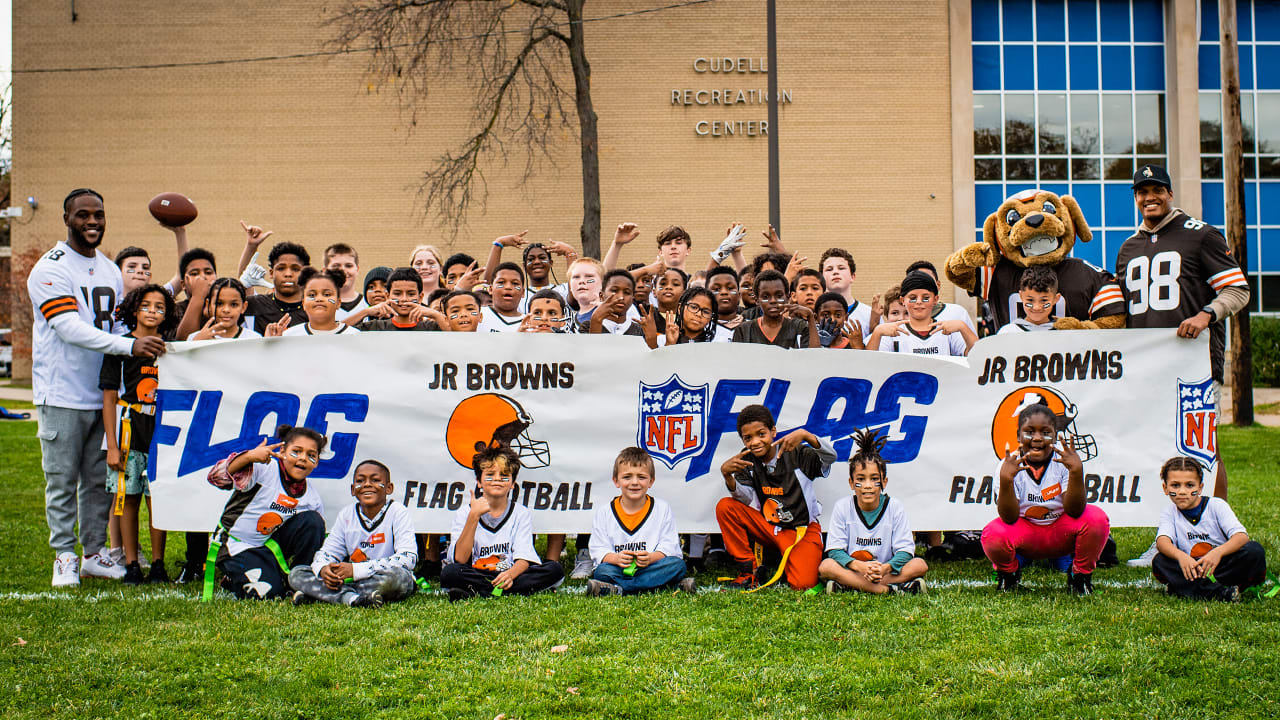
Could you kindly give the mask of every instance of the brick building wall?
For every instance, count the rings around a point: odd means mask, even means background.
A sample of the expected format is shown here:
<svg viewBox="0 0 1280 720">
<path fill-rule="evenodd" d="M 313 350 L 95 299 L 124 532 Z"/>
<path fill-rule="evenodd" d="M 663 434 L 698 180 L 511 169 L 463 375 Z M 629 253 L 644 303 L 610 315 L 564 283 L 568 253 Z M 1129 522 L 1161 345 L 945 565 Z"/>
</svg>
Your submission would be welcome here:
<svg viewBox="0 0 1280 720">
<path fill-rule="evenodd" d="M 329 242 L 346 241 L 360 249 L 362 267 L 406 264 L 410 247 L 422 242 L 483 256 L 492 237 L 527 229 L 533 239 L 556 238 L 577 245 L 581 218 L 581 187 L 576 128 L 564 133 L 533 180 L 520 187 L 521 158 L 487 165 L 488 202 L 454 238 L 421 212 L 414 189 L 423 168 L 467 134 L 468 88 L 442 75 L 413 127 L 390 91 L 371 87 L 360 55 L 168 69 L 15 75 L 13 197 L 35 196 L 42 206 L 13 231 L 15 335 L 29 333 L 29 305 L 22 291 L 30 259 L 65 235 L 58 202 L 73 187 L 90 186 L 105 194 L 109 223 L 102 249 L 111 253 L 131 243 L 151 249 L 157 279 L 175 271 L 172 236 L 150 219 L 145 203 L 156 193 L 173 190 L 192 196 L 202 214 L 190 228 L 192 244 L 214 249 L 224 273 L 232 272 L 243 242 L 239 219 L 275 230 L 274 240 L 300 241 L 317 256 Z M 858 263 L 857 294 L 867 300 L 900 277 L 905 265 L 918 257 L 940 262 L 953 248 L 948 3 L 939 0 L 917 3 L 867 2 L 839 5 L 813 0 L 778 4 L 779 85 L 792 100 L 780 107 L 782 234 L 785 244 L 812 260 L 833 244 L 851 249 Z M 673 90 L 765 90 L 765 74 L 695 72 L 695 58 L 749 58 L 748 69 L 761 66 L 766 44 L 764 0 L 724 1 L 587 24 L 586 33 L 595 106 L 599 119 L 604 247 L 618 222 L 637 221 L 643 232 L 622 260 L 651 260 L 656 232 L 671 223 L 690 230 L 698 259 L 715 246 L 730 220 L 745 222 L 754 240 L 767 223 L 767 140 L 763 135 L 699 136 L 697 123 L 765 121 L 767 105 L 673 105 Z M 14 66 L 19 69 L 124 65 L 263 56 L 319 50 L 332 31 L 322 27 L 321 4 L 299 0 L 272 3 L 230 2 L 175 6 L 155 0 L 103 0 L 78 4 L 75 23 L 66 4 L 14 0 Z M 588 4 L 588 17 L 654 6 L 652 0 Z M 30 371 L 15 357 L 16 375 Z"/>
</svg>

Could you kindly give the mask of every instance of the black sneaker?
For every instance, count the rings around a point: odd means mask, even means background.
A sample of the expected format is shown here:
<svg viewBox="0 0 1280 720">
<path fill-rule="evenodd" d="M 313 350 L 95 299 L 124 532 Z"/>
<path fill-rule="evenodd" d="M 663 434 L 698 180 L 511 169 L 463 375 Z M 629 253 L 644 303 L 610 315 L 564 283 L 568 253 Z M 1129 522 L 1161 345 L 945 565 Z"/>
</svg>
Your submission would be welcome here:
<svg viewBox="0 0 1280 720">
<path fill-rule="evenodd" d="M 1233 585 L 1229 585 L 1223 587 L 1216 599 L 1222 602 L 1231 603 L 1237 603 L 1241 602 L 1241 596 L 1239 587 Z"/>
<path fill-rule="evenodd" d="M 381 595 L 377 590 L 366 595 L 360 594 L 351 604 L 352 607 L 362 607 L 379 608 L 383 605 L 384 601 Z"/>
<path fill-rule="evenodd" d="M 1113 537 L 1109 535 L 1102 551 L 1096 563 L 1097 567 L 1104 568 L 1109 568 L 1119 566 L 1119 561 L 1117 551 L 1117 545 Z"/>
<path fill-rule="evenodd" d="M 139 585 L 145 582 L 139 562 L 136 561 L 125 565 L 125 574 L 121 581 L 125 585 Z"/>
<path fill-rule="evenodd" d="M 902 592 L 909 594 L 921 594 L 925 592 L 925 581 L 921 578 L 918 578 L 897 584 Z"/>
<path fill-rule="evenodd" d="M 826 594 L 833 594 L 846 592 L 851 589 L 847 587 L 835 580 L 828 580 L 825 584 L 825 590 Z"/>
<path fill-rule="evenodd" d="M 998 577 L 997 582 L 997 589 L 1002 592 L 1013 592 L 1018 589 L 1020 581 L 1020 571 L 1009 573 L 1001 571 L 997 573 Z"/>
<path fill-rule="evenodd" d="M 289 598 L 292 605 L 295 606 L 301 606 L 315 602 L 315 599 L 301 591 L 294 591 Z"/>
<path fill-rule="evenodd" d="M 953 550 L 952 546 L 945 542 L 936 546 L 929 546 L 924 553 L 924 558 L 930 562 L 939 562 L 952 560 Z"/>
<path fill-rule="evenodd" d="M 1068 587 L 1073 595 L 1082 596 L 1094 595 L 1094 591 L 1091 580 L 1091 573 L 1075 573 L 1073 572 L 1069 574 Z"/>
<path fill-rule="evenodd" d="M 146 581 L 148 583 L 170 583 L 171 579 L 166 570 L 163 561 L 158 560 L 151 565 Z"/>
<path fill-rule="evenodd" d="M 622 588 L 615 584 L 593 579 L 589 579 L 586 588 L 586 594 L 591 597 L 599 597 L 622 594 Z"/>
<path fill-rule="evenodd" d="M 743 591 L 754 589 L 760 584 L 755 571 L 742 571 L 734 580 L 729 583 L 728 588 Z"/>
<path fill-rule="evenodd" d="M 186 564 L 183 567 L 178 577 L 174 582 L 177 584 L 198 583 L 202 583 L 204 579 L 204 565 Z"/>
<path fill-rule="evenodd" d="M 679 582 L 678 587 L 679 590 L 686 593 L 696 595 L 698 591 L 696 579 L 693 577 L 686 577 Z"/>
<path fill-rule="evenodd" d="M 475 594 L 463 588 L 449 588 L 447 591 L 448 600 L 451 602 L 457 602 L 471 597 Z"/>
</svg>

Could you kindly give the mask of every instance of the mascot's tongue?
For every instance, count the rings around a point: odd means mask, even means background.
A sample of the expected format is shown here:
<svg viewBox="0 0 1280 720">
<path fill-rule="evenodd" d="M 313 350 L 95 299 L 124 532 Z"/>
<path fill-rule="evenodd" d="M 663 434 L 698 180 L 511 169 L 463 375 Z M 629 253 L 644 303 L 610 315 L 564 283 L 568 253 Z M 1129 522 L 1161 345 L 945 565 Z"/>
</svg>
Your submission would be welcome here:
<svg viewBox="0 0 1280 720">
<path fill-rule="evenodd" d="M 1027 257 L 1036 257 L 1044 255 L 1054 251 L 1059 247 L 1059 242 L 1058 238 L 1046 236 L 1038 236 L 1020 245 L 1020 249 L 1023 255 Z"/>
</svg>

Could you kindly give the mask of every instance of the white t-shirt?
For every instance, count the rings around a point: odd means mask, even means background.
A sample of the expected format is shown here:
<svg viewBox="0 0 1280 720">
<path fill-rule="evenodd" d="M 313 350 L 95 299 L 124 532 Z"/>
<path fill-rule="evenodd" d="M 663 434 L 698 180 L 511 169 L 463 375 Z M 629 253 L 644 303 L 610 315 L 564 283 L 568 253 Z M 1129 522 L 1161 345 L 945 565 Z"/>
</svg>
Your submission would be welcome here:
<svg viewBox="0 0 1280 720">
<path fill-rule="evenodd" d="M 1041 332 L 1054 330 L 1054 324 L 1052 319 L 1046 323 L 1037 325 L 1030 322 L 1024 318 L 1017 318 L 1000 328 L 997 334 L 1009 334 L 1025 332 Z"/>
<path fill-rule="evenodd" d="M 512 567 L 516 560 L 523 559 L 534 565 L 542 562 L 535 549 L 531 513 L 526 507 L 512 500 L 500 517 L 495 518 L 488 514 L 482 515 L 477 524 L 469 563 L 478 569 L 501 572 Z M 445 562 L 455 562 L 453 546 L 465 525 L 470 511 L 469 502 L 464 502 L 455 515 L 452 523 L 450 544 L 445 557 Z"/>
<path fill-rule="evenodd" d="M 1053 524 L 1064 512 L 1063 495 L 1067 489 L 1069 472 L 1064 465 L 1056 461 L 1050 461 L 1038 483 L 1026 470 L 1020 470 L 1013 478 L 1014 491 L 1019 503 L 1019 516 L 1034 524 L 1045 526 Z M 994 477 L 1000 477 L 998 468 Z"/>
<path fill-rule="evenodd" d="M 885 352 L 894 352 L 936 356 L 937 357 L 964 356 L 966 352 L 966 342 L 959 332 L 949 334 L 937 333 L 922 336 L 918 334 L 907 325 L 902 325 L 903 332 L 895 336 L 882 336 L 878 350 Z"/>
<path fill-rule="evenodd" d="M 861 328 L 864 344 L 870 337 L 875 328 L 871 326 L 871 306 L 854 299 L 852 304 L 847 307 L 848 319 L 858 322 Z"/>
<path fill-rule="evenodd" d="M 669 557 L 683 557 L 673 511 L 666 502 L 650 496 L 648 506 L 637 518 L 634 525 L 629 527 L 621 516 L 622 511 L 618 497 L 594 513 L 589 546 L 589 552 L 594 565 L 600 565 L 605 555 L 616 552 L 660 552 Z"/>
<path fill-rule="evenodd" d="M 103 394 L 97 385 L 104 354 L 132 355 L 133 339 L 118 336 L 125 331 L 121 324 L 114 322 L 112 314 L 124 294 L 122 276 L 117 266 L 103 254 L 95 250 L 92 258 L 74 252 L 64 240 L 46 253 L 34 266 L 28 277 L 27 288 L 33 308 L 32 380 L 33 403 L 81 410 L 101 410 Z"/>
<path fill-rule="evenodd" d="M 302 325 L 292 326 L 288 328 L 282 333 L 282 337 L 337 334 L 351 333 L 356 335 L 360 332 L 357 328 L 341 323 L 333 330 L 326 331 L 314 330 L 308 322 Z"/>
<path fill-rule="evenodd" d="M 504 332 L 518 332 L 520 326 L 524 316 L 523 312 L 516 316 L 510 318 L 500 315 L 490 306 L 486 306 L 481 309 L 481 320 L 476 331 L 481 333 Z"/>
<path fill-rule="evenodd" d="M 976 332 L 976 327 L 973 319 L 967 310 L 958 304 L 950 303 L 942 303 L 942 309 L 934 316 L 934 320 L 940 322 L 958 319 L 964 321 L 968 327 Z"/>
<path fill-rule="evenodd" d="M 350 315 L 370 307 L 363 297 L 358 297 L 354 305 L 347 309 L 341 305 L 336 312 L 335 318 L 338 322 L 342 322 Z"/>
<path fill-rule="evenodd" d="M 1171 503 L 1165 508 L 1158 525 L 1157 536 L 1169 537 L 1178 549 L 1197 559 L 1215 547 L 1225 544 L 1233 534 L 1247 532 L 1226 501 L 1216 497 L 1209 497 L 1202 500 L 1205 506 L 1198 522 L 1193 524 Z"/>
<path fill-rule="evenodd" d="M 887 495 L 881 495 L 881 502 L 883 506 L 875 523 L 869 527 L 858 510 L 854 496 L 845 496 L 838 500 L 833 507 L 830 523 L 827 528 L 826 550 L 843 550 L 857 560 L 888 563 L 897 552 L 904 551 L 915 554 L 915 543 L 905 510 L 900 502 L 895 501 Z"/>
<path fill-rule="evenodd" d="M 380 571 L 398 567 L 412 572 L 417 562 L 417 548 L 414 524 L 410 513 L 401 503 L 389 499 L 380 512 L 372 519 L 366 518 L 356 502 L 341 509 L 321 549 L 317 553 L 311 567 L 317 575 L 325 565 L 332 563 L 352 562 L 353 580 L 362 580 Z"/>
<path fill-rule="evenodd" d="M 261 547 L 274 531 L 296 514 L 307 511 L 323 512 L 323 501 L 312 483 L 308 482 L 302 496 L 294 497 L 286 491 L 281 481 L 282 470 L 278 460 L 266 463 L 253 463 L 249 487 L 242 491 L 234 491 L 224 510 L 223 527 L 229 519 L 231 523 L 226 547 L 229 555 L 235 555 L 247 549 Z M 228 517 L 227 513 L 233 513 L 233 517 Z"/>
<path fill-rule="evenodd" d="M 543 290 L 549 289 L 553 290 L 562 297 L 567 304 L 569 297 L 568 283 L 559 283 L 559 284 L 543 287 L 536 288 L 530 287 L 526 288 L 525 294 L 518 307 L 520 314 L 526 314 L 529 312 L 528 308 L 530 302 L 535 294 Z"/>
</svg>

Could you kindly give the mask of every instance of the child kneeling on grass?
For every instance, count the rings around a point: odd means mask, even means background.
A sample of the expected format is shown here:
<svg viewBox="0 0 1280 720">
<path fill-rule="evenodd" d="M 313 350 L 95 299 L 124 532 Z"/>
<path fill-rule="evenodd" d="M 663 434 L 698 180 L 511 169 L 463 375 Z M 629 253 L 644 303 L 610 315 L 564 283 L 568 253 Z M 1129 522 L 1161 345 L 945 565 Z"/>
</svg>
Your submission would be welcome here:
<svg viewBox="0 0 1280 720">
<path fill-rule="evenodd" d="M 827 580 L 826 589 L 828 593 L 850 589 L 874 594 L 921 593 L 925 588 L 923 576 L 929 569 L 924 559 L 914 557 L 915 544 L 904 507 L 883 492 L 887 478 L 886 463 L 879 453 L 887 441 L 887 437 L 863 428 L 853 437 L 859 451 L 850 459 L 850 485 L 855 495 L 842 498 L 834 505 L 826 545 L 826 557 L 819 566 L 819 577 Z"/>
<path fill-rule="evenodd" d="M 413 594 L 417 587 L 413 572 L 418 560 L 415 530 L 409 511 L 401 503 L 389 498 L 394 489 L 389 469 L 378 460 L 365 460 L 355 467 L 350 492 L 357 501 L 340 512 L 331 531 L 310 566 L 295 566 L 289 576 L 289 585 L 296 590 L 292 597 L 293 605 L 300 605 L 316 600 L 336 604 L 378 607 L 385 603 L 403 600 Z"/>
<path fill-rule="evenodd" d="M 1190 598 L 1238 602 L 1242 591 L 1262 583 L 1266 574 L 1265 551 L 1259 543 L 1252 540 L 1225 500 L 1215 497 L 1203 497 L 1203 467 L 1194 460 L 1186 457 L 1174 457 L 1164 463 L 1160 472 L 1164 490 L 1173 502 L 1163 513 L 1158 526 L 1156 545 L 1158 552 L 1151 565 L 1155 578 L 1165 585 L 1168 594 Z"/>
<path fill-rule="evenodd" d="M 766 406 L 750 405 L 741 410 L 737 419 L 737 428 L 745 448 L 722 465 L 721 470 L 730 496 L 720 500 L 715 509 L 726 550 L 741 571 L 731 586 L 745 590 L 757 587 L 759 580 L 751 543 L 756 542 L 775 547 L 782 555 L 778 573 L 764 585 L 772 584 L 785 572 L 787 583 L 797 590 L 816 586 L 823 549 L 819 519 L 821 508 L 813 487 L 813 479 L 827 475 L 837 455 L 831 446 L 808 431 L 797 429 L 777 440 L 774 417 Z"/>
<path fill-rule="evenodd" d="M 588 552 L 596 566 L 586 587 L 589 596 L 633 594 L 673 587 L 696 594 L 696 579 L 687 576 L 673 511 L 667 503 L 648 494 L 656 479 L 653 459 L 640 447 L 627 447 L 615 458 L 612 479 L 620 494 L 608 505 L 595 510 Z"/>
<path fill-rule="evenodd" d="M 306 481 L 316 466 L 327 439 L 311 428 L 282 425 L 275 431 L 279 442 L 269 445 L 265 441 L 251 450 L 235 453 L 215 464 L 208 474 L 208 482 L 222 489 L 234 489 L 224 509 L 215 538 L 221 544 L 216 559 L 216 569 L 223 574 L 222 586 L 240 598 L 272 599 L 285 596 L 289 590 L 287 579 L 290 567 L 310 565 L 325 536 L 322 500 L 318 491 Z M 213 567 L 206 567 L 206 597 L 211 593 Z"/>
<path fill-rule="evenodd" d="M 474 596 L 496 596 L 508 592 L 525 595 L 556 587 L 564 581 L 563 567 L 554 559 L 543 562 L 535 551 L 531 512 L 515 500 L 513 490 L 520 466 L 518 455 L 507 446 L 486 448 L 474 456 L 472 464 L 477 478 L 478 494 L 469 505 L 459 508 L 452 525 L 451 538 L 440 580 L 451 602 Z"/>
<path fill-rule="evenodd" d="M 1016 590 L 1020 581 L 1019 554 L 1031 560 L 1073 555 L 1068 587 L 1074 595 L 1093 594 L 1092 574 L 1109 534 L 1109 519 L 1103 510 L 1086 502 L 1082 461 L 1075 450 L 1073 437 L 1064 435 L 1060 446 L 1052 444 L 1062 430 L 1062 419 L 1044 404 L 1031 404 L 1018 414 L 1018 448 L 1008 452 L 999 470 L 1000 485 L 997 506 L 999 516 L 984 528 L 981 539 L 984 551 L 998 573 L 998 588 L 1004 591 Z"/>
</svg>

